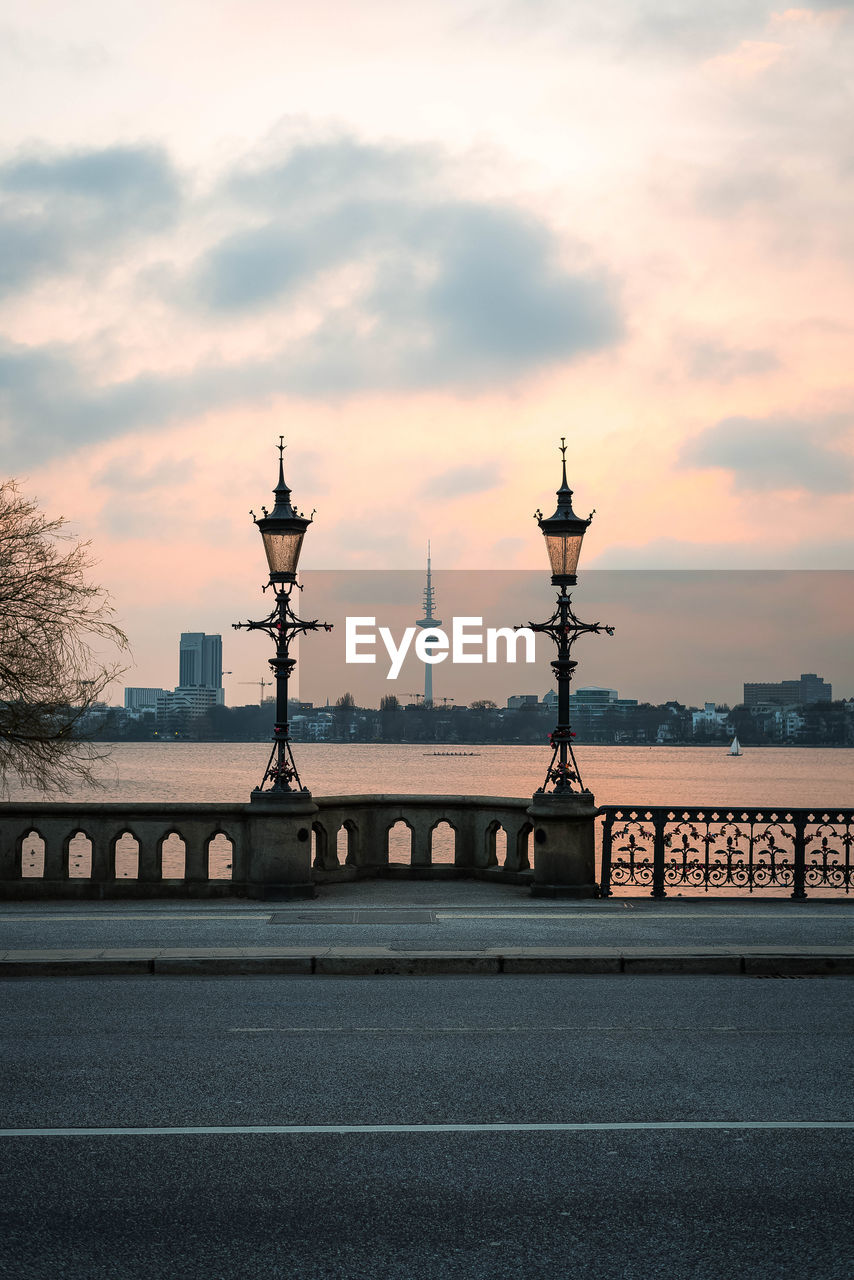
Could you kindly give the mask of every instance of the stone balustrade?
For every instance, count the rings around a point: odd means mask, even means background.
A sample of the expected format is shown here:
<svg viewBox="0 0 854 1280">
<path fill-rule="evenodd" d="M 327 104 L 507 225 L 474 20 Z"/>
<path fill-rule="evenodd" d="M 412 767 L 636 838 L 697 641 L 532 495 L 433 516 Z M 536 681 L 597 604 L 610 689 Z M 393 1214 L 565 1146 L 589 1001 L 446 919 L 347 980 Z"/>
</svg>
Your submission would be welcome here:
<svg viewBox="0 0 854 1280">
<path fill-rule="evenodd" d="M 387 874 L 437 876 L 456 874 L 474 875 L 501 872 L 504 879 L 529 869 L 532 823 L 527 813 L 530 800 L 456 795 L 367 795 L 317 798 L 318 813 L 313 823 L 315 855 L 314 868 L 316 881 L 355 876 Z M 434 846 L 444 824 L 448 827 L 439 857 Z M 399 839 L 393 839 L 397 827 Z"/>
<path fill-rule="evenodd" d="M 382 875 L 421 877 L 464 875 L 514 879 L 529 866 L 530 819 L 526 815 L 528 800 L 459 796 L 361 795 L 317 798 L 300 811 L 262 805 L 69 802 L 13 802 L 0 805 L 0 897 L 5 899 L 207 897 L 252 895 L 255 882 L 270 879 L 255 870 L 274 860 L 276 883 L 283 896 L 310 896 L 313 883 Z M 448 823 L 450 837 L 441 855 L 432 847 L 436 830 Z M 396 831 L 408 833 L 410 849 L 394 837 Z"/>
<path fill-rule="evenodd" d="M 224 804 L 99 803 L 95 802 L 22 803 L 0 805 L 0 896 L 7 899 L 189 896 L 210 897 L 230 895 L 247 883 L 249 843 L 248 806 Z"/>
</svg>

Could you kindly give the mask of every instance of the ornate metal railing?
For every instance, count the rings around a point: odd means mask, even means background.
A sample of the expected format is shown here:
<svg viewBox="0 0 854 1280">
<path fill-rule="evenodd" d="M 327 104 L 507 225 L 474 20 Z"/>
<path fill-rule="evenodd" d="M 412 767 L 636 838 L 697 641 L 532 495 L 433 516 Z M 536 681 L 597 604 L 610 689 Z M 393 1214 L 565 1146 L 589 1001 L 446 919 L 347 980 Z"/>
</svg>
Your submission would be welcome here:
<svg viewBox="0 0 854 1280">
<path fill-rule="evenodd" d="M 854 809 L 761 808 L 697 806 L 620 806 L 603 806 L 605 820 L 602 838 L 601 895 L 611 896 L 615 888 L 649 888 L 652 898 L 665 898 L 669 889 L 754 891 L 771 889 L 788 890 L 792 898 L 805 899 L 809 887 L 849 892 L 854 881 Z"/>
</svg>

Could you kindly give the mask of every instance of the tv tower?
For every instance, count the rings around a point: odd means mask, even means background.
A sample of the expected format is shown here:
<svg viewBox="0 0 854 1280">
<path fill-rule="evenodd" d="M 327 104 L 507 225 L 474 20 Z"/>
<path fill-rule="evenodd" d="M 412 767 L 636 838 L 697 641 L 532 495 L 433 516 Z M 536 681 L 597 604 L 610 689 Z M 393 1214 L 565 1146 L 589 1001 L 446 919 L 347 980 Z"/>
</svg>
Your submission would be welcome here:
<svg viewBox="0 0 854 1280">
<path fill-rule="evenodd" d="M 441 627 L 442 621 L 434 616 L 435 595 L 432 584 L 430 544 L 428 540 L 427 569 L 426 585 L 423 596 L 425 613 L 424 618 L 417 621 L 416 625 L 422 628 L 431 629 Z M 432 664 L 425 662 L 424 706 L 433 704 L 432 677 Z"/>
</svg>

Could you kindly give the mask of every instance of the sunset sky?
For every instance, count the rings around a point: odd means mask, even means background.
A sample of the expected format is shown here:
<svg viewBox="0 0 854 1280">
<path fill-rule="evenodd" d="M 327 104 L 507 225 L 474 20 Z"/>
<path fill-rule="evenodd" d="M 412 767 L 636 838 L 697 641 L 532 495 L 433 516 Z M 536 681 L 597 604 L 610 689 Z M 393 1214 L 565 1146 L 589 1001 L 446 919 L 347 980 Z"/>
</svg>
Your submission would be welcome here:
<svg viewBox="0 0 854 1280">
<path fill-rule="evenodd" d="M 175 685 L 180 630 L 222 631 L 228 702 L 250 701 L 267 654 L 229 623 L 264 613 L 262 543 L 247 512 L 270 500 L 279 433 L 287 439 L 286 474 L 299 507 L 318 510 L 302 555 L 307 569 L 415 569 L 430 537 L 437 569 L 542 569 L 547 563 L 532 511 L 550 504 L 559 480 L 558 437 L 567 436 L 569 477 L 581 515 L 596 507 L 581 569 L 854 569 L 854 209 L 854 5 L 834 3 L 790 10 L 757 0 L 617 0 L 572 4 L 559 0 L 247 0 L 35 1 L 6 6 L 0 33 L 0 369 L 0 419 L 6 466 L 51 515 L 63 514 L 92 546 L 135 655 L 127 684 Z M 670 696 L 734 700 L 742 679 L 785 679 L 816 668 L 841 696 L 854 696 L 853 664 L 826 671 L 787 643 L 802 607 L 781 591 L 779 643 L 765 667 L 704 688 L 701 670 Z M 582 683 L 608 683 L 591 639 L 580 653 Z M 839 632 L 842 606 L 827 597 L 828 625 Z"/>
</svg>

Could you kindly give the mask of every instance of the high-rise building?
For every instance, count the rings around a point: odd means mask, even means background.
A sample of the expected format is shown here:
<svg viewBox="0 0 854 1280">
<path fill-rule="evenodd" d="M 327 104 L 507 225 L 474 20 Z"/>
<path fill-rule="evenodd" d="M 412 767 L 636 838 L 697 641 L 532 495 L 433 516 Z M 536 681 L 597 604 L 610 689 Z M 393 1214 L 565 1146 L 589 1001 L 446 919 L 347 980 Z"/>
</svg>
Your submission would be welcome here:
<svg viewBox="0 0 854 1280">
<path fill-rule="evenodd" d="M 201 633 L 182 633 L 180 638 L 179 659 L 179 687 L 184 688 L 197 687 L 212 688 L 218 691 L 217 701 L 222 703 L 222 640 L 220 634 L 208 635 Z"/>
<path fill-rule="evenodd" d="M 745 683 L 743 687 L 744 693 L 744 705 L 748 707 L 767 705 L 786 706 L 805 705 L 818 702 L 832 702 L 832 685 L 813 673 L 801 674 L 799 680 L 787 680 L 777 683 Z"/>
</svg>

